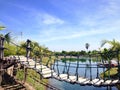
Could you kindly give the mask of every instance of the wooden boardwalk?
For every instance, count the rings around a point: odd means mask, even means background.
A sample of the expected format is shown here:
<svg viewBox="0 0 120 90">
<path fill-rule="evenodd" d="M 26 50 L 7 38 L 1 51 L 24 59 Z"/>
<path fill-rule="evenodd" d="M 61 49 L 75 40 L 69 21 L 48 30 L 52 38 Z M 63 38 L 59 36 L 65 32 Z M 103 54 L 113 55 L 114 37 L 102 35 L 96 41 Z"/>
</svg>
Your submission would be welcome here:
<svg viewBox="0 0 120 90">
<path fill-rule="evenodd" d="M 43 78 L 48 78 L 46 79 L 50 78 L 54 78 L 57 79 L 61 81 L 65 81 L 70 83 L 74 83 L 82 85 L 91 85 L 99 87 L 100 86 L 113 86 L 120 83 L 120 81 L 118 79 L 112 80 L 111 79 L 105 80 L 96 78 L 91 80 L 87 78 L 81 77 L 79 76 L 77 80 L 77 76 L 70 75 L 66 74 L 59 74 L 59 75 L 53 70 L 52 70 L 48 67 L 39 63 L 34 61 L 33 59 L 28 59 L 27 61 L 27 58 L 23 56 L 19 56 L 19 57 L 20 58 L 16 57 L 20 63 L 20 64 L 24 65 L 28 68 L 30 68 L 34 70 L 40 74 Z"/>
</svg>

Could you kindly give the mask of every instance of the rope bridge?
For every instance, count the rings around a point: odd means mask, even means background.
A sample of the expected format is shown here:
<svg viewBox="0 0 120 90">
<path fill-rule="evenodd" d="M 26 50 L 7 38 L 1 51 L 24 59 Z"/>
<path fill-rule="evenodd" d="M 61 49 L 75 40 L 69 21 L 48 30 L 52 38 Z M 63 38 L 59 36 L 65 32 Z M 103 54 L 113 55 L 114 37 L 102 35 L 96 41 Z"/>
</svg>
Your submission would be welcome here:
<svg viewBox="0 0 120 90">
<path fill-rule="evenodd" d="M 119 57 L 120 51 L 112 51 L 108 53 L 98 53 L 95 55 L 89 55 L 91 54 L 84 56 L 79 56 L 81 55 L 75 56 L 65 56 L 67 55 L 59 56 L 55 56 L 54 63 L 52 60 L 52 55 L 50 56 L 49 57 L 48 61 L 46 62 L 43 61 L 43 57 L 41 56 L 40 55 L 40 60 L 36 60 L 36 58 L 31 58 L 30 55 L 31 48 L 30 45 L 31 41 L 29 40 L 27 40 L 26 45 L 27 45 L 26 50 L 26 56 L 15 56 L 11 57 L 16 59 L 15 60 L 22 65 L 27 68 L 33 69 L 34 70 L 38 73 L 44 78 L 50 79 L 48 78 L 54 78 L 61 81 L 65 81 L 70 83 L 73 84 L 87 85 L 100 86 L 113 86 L 120 83 L 120 70 Z M 118 73 L 116 78 L 113 78 L 109 75 L 111 74 L 110 69 L 112 68 L 117 68 Z M 110 58 L 111 60 L 111 55 L 113 55 L 114 54 L 116 56 L 117 60 L 117 66 L 115 66 L 111 65 Z M 99 61 L 99 63 L 92 63 L 92 59 L 93 57 L 97 60 L 95 61 Z M 84 58 L 86 61 L 87 59 L 87 63 L 80 63 L 80 60 Z M 104 59 L 106 55 L 107 57 L 108 63 L 106 64 Z M 101 79 L 100 75 L 100 70 L 102 70 L 103 76 Z M 95 76 L 93 76 L 94 71 L 93 70 L 93 69 L 97 71 L 96 72 Z M 77 61 L 73 62 L 72 62 L 70 61 L 74 59 Z M 106 77 L 106 70 L 108 70 L 108 74 Z M 60 61 L 64 60 L 64 63 Z M 81 69 L 84 72 L 80 72 Z M 69 58 L 68 62 L 66 59 L 68 59 Z M 89 69 L 89 72 L 86 70 Z M 3 58 L 3 53 L 2 56 Z M 2 48 L 1 50 L 3 50 Z"/>
<path fill-rule="evenodd" d="M 28 68 L 34 69 L 37 72 L 44 78 L 53 78 L 57 79 L 61 81 L 65 81 L 73 84 L 76 83 L 82 85 L 86 85 L 101 86 L 112 86 L 117 84 L 120 83 L 119 79 L 119 75 L 118 73 L 118 78 L 114 79 L 110 78 L 110 71 L 108 77 L 106 78 L 107 77 L 100 78 L 100 76 L 99 69 L 103 69 L 103 74 L 105 77 L 105 71 L 106 67 L 104 66 L 100 67 L 97 65 L 91 64 L 91 60 L 90 62 L 90 66 L 89 67 L 90 71 L 89 73 L 89 77 L 87 77 L 86 67 L 82 66 L 83 65 L 85 64 L 79 64 L 79 60 L 75 63 L 74 64 L 69 61 L 70 62 L 65 62 L 64 65 L 59 63 L 61 62 L 58 59 L 57 57 L 54 64 L 53 63 L 51 67 L 49 67 L 40 63 L 41 62 L 37 62 L 33 59 L 25 59 L 27 58 L 23 56 L 19 56 L 19 58 L 15 57 L 19 60 L 20 63 L 24 65 Z M 92 72 L 95 72 L 91 70 L 93 69 L 91 68 L 95 68 L 97 71 L 96 77 L 94 79 L 92 76 Z M 85 68 L 85 75 L 83 76 L 82 77 L 80 72 L 79 74 L 79 70 Z M 72 74 L 74 73 L 70 74 L 70 68 L 74 68 L 74 71 L 71 71 L 76 73 Z M 60 67 L 63 67 L 63 71 L 60 71 Z M 115 68 L 119 68 L 118 66 L 116 67 L 112 67 Z M 77 57 L 78 59 L 80 58 L 78 57 Z M 29 65 L 28 63 L 29 61 Z M 82 73 L 84 73 L 83 71 Z"/>
</svg>

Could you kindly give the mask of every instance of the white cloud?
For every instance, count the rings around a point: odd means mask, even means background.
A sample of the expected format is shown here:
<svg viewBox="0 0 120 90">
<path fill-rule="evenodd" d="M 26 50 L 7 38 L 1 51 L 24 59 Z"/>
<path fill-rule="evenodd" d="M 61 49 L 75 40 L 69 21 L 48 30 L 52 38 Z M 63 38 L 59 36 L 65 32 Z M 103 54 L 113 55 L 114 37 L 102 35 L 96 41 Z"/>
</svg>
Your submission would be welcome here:
<svg viewBox="0 0 120 90">
<path fill-rule="evenodd" d="M 63 24 L 64 22 L 64 21 L 56 17 L 52 16 L 48 14 L 43 14 L 41 18 L 42 18 L 42 22 L 45 24 L 49 24 L 47 25 L 52 24 Z"/>
<path fill-rule="evenodd" d="M 56 16 L 48 13 L 41 10 L 35 9 L 35 8 L 22 5 L 10 3 L 8 3 L 14 6 L 23 10 L 29 20 L 37 22 L 34 24 L 37 25 L 51 25 L 55 24 L 53 25 L 57 24 L 55 25 L 64 24 L 64 20 L 63 20 Z"/>
<path fill-rule="evenodd" d="M 87 13 L 82 19 L 79 23 L 79 24 L 85 28 L 87 27 L 88 29 L 93 28 L 95 29 L 96 27 L 96 30 L 102 28 L 100 29 L 105 30 L 107 29 L 109 31 L 108 29 L 111 29 L 112 27 L 113 31 L 115 30 L 119 30 L 120 26 L 119 27 L 120 23 L 120 19 L 119 17 L 120 15 L 119 10 L 120 12 L 120 8 L 119 4 L 120 6 L 120 1 L 118 0 L 105 0 L 107 1 L 102 0 L 104 1 L 104 3 L 99 5 L 97 9 L 96 7 L 96 11 L 95 14 L 92 15 L 90 14 L 87 15 Z"/>
<path fill-rule="evenodd" d="M 71 39 L 71 40 L 75 38 L 85 37 L 90 36 L 97 35 L 108 34 L 114 32 L 119 32 L 118 29 L 112 28 L 105 28 L 103 29 L 104 28 L 98 29 L 97 30 L 93 29 L 85 31 L 87 30 L 84 30 L 80 31 L 76 32 L 78 31 L 66 32 L 66 35 L 64 32 L 64 36 L 62 30 L 61 32 L 57 32 L 60 34 L 55 36 L 54 33 L 50 33 L 50 35 L 48 37 L 44 36 L 44 39 L 41 40 L 41 42 L 48 42 L 58 40 L 67 40 Z M 48 33 L 49 33 L 49 31 L 45 31 Z"/>
<path fill-rule="evenodd" d="M 47 25 L 57 25 L 55 26 L 60 25 L 65 23 L 65 21 L 55 16 L 45 12 L 37 11 L 31 11 L 30 14 L 31 12 L 32 19 L 36 21 L 37 25 L 44 25 L 42 26 Z"/>
<path fill-rule="evenodd" d="M 102 8 L 101 12 L 102 10 L 104 14 L 107 15 L 114 15 L 118 14 L 120 10 L 120 5 L 119 7 L 120 1 L 118 0 L 108 0 L 107 2 L 109 3 L 107 5 L 102 7 L 101 10 Z"/>
</svg>

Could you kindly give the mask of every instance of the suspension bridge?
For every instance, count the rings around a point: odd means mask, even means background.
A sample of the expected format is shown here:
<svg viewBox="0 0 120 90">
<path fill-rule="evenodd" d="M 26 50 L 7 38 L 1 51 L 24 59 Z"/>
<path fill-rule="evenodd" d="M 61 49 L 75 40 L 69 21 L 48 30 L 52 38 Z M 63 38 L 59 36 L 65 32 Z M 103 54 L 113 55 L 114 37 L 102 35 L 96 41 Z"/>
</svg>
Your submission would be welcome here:
<svg viewBox="0 0 120 90">
<path fill-rule="evenodd" d="M 44 63 L 44 62 L 41 57 L 40 60 L 36 60 L 35 58 L 31 58 L 30 55 L 31 48 L 30 45 L 31 41 L 27 39 L 26 56 L 19 56 L 21 55 L 15 56 L 11 56 L 11 59 L 14 59 L 14 61 L 12 60 L 8 61 L 11 62 L 4 65 L 1 64 L 1 70 L 10 67 L 12 65 L 17 64 L 15 63 L 20 63 L 21 66 L 24 66 L 25 70 L 28 68 L 35 70 L 38 73 L 44 78 L 48 79 L 50 78 L 54 78 L 60 81 L 65 81 L 72 84 L 89 85 L 98 86 L 96 87 L 103 86 L 113 86 L 119 84 L 120 84 L 120 70 L 119 57 L 120 51 L 113 51 L 109 53 L 105 54 L 101 53 L 97 53 L 96 55 L 90 55 L 84 56 L 85 57 L 88 57 L 85 59 L 88 59 L 89 63 L 86 64 L 90 68 L 89 77 L 87 77 L 86 68 L 85 70 L 85 72 L 79 73 L 79 70 L 87 67 L 83 64 L 79 63 L 79 59 L 82 59 L 84 57 L 80 55 L 76 56 L 67 56 L 71 59 L 72 58 L 76 59 L 76 61 L 73 66 L 71 61 L 65 61 L 64 64 L 61 64 L 61 58 L 62 58 L 66 59 L 67 57 L 66 55 L 62 56 L 56 56 L 55 60 L 54 58 L 54 64 L 51 59 L 52 57 L 53 56 L 49 56 L 49 59 L 47 63 Z M 107 55 L 108 55 L 108 57 L 112 54 L 114 53 L 116 57 L 117 61 L 117 66 L 111 66 L 111 64 L 109 61 L 107 66 L 106 68 L 104 60 L 105 59 L 101 58 Z M 110 73 L 110 71 L 109 70 L 107 78 L 105 75 L 105 70 L 107 69 L 111 69 L 112 68 L 117 68 L 118 73 L 117 74 L 117 78 L 111 78 Z M 3 60 L 4 52 L 3 54 L 4 49 L 2 39 L 1 38 L 0 43 L 1 47 L 0 52 L 1 61 L 4 61 L 5 63 L 5 60 Z M 100 59 L 101 63 L 102 66 L 100 66 L 96 63 L 97 64 L 92 64 L 91 61 L 92 61 L 92 57 L 96 57 L 97 60 Z M 95 68 L 97 72 L 96 73 L 96 77 L 93 77 L 92 74 L 92 68 Z M 100 76 L 99 69 L 103 69 L 103 77 L 101 78 Z M 74 71 L 71 72 L 75 72 L 75 74 L 74 75 L 70 73 L 70 68 L 74 68 Z M 63 71 L 61 73 L 59 66 L 63 67 Z M 82 73 L 84 73 L 84 76 L 81 76 Z M 3 67 L 4 66 L 6 67 Z"/>
<path fill-rule="evenodd" d="M 101 78 L 98 76 L 95 77 L 97 78 L 92 78 L 92 76 L 90 76 L 90 78 L 85 77 L 81 77 L 79 73 L 78 74 L 79 69 L 81 69 L 84 67 L 80 67 L 80 64 L 78 64 L 79 62 L 76 63 L 76 65 L 72 66 L 70 66 L 70 62 L 66 65 L 61 65 L 59 64 L 57 58 L 56 60 L 56 64 L 53 64 L 52 67 L 49 67 L 40 63 L 35 61 L 34 59 L 30 59 L 23 56 L 18 56 L 20 57 L 16 57 L 19 62 L 23 65 L 24 65 L 28 68 L 30 68 L 34 70 L 40 74 L 43 78 L 48 78 L 46 79 L 53 78 L 54 78 L 61 81 L 66 81 L 66 82 L 74 84 L 75 83 L 82 85 L 86 85 L 101 86 L 112 86 L 120 83 L 119 78 L 118 79 L 114 79 L 108 78 L 109 79 Z M 62 66 L 67 68 L 66 71 L 67 69 L 66 73 L 62 72 L 64 73 L 59 73 L 59 69 L 58 66 Z M 76 68 L 75 75 L 70 75 L 69 72 L 69 68 L 72 67 Z M 92 67 L 92 66 L 91 64 L 90 68 L 97 68 L 95 69 L 99 70 L 99 68 L 103 68 L 103 72 L 105 68 L 106 67 Z M 57 70 L 54 69 L 55 65 L 57 69 Z"/>
</svg>

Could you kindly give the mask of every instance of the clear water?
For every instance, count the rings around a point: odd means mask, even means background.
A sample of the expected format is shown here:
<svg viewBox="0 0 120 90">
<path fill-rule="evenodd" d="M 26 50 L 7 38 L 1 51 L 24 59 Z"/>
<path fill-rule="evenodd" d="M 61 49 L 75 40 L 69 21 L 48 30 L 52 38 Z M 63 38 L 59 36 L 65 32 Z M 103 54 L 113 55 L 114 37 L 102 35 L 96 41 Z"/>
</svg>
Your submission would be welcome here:
<svg viewBox="0 0 120 90">
<path fill-rule="evenodd" d="M 116 86 L 112 87 L 97 87 L 91 86 L 85 85 L 87 86 L 82 86 L 78 84 L 71 84 L 67 82 L 63 81 L 60 81 L 53 78 L 51 78 L 50 80 L 49 78 L 49 83 L 54 86 L 60 89 L 61 90 L 119 90 Z M 90 78 L 90 70 L 89 66 L 85 65 L 89 63 L 89 61 L 85 61 L 87 62 L 79 62 L 80 65 L 78 66 L 83 67 L 85 68 L 79 68 L 78 71 L 79 76 L 85 77 L 85 71 L 86 73 L 86 77 L 89 78 Z M 71 66 L 69 70 L 69 74 L 71 75 L 75 75 L 76 71 L 76 68 L 75 68 L 77 64 L 77 62 L 71 62 L 70 65 Z M 92 79 L 96 78 L 97 76 L 97 68 L 91 68 Z M 65 63 L 60 61 L 59 62 L 58 61 L 59 65 L 64 65 L 62 66 L 58 66 L 60 74 L 61 73 L 63 73 Z M 98 70 L 99 72 L 98 71 L 99 75 L 102 71 L 103 73 L 103 68 L 99 68 Z M 91 63 L 94 67 L 98 67 L 96 65 L 96 62 L 91 62 Z M 57 66 L 55 66 L 55 70 L 57 73 Z M 67 65 L 69 65 L 69 62 L 67 62 Z M 48 90 L 50 90 L 49 88 Z M 84 65 L 81 65 L 82 64 Z M 67 72 L 67 69 L 66 70 Z"/>
</svg>

